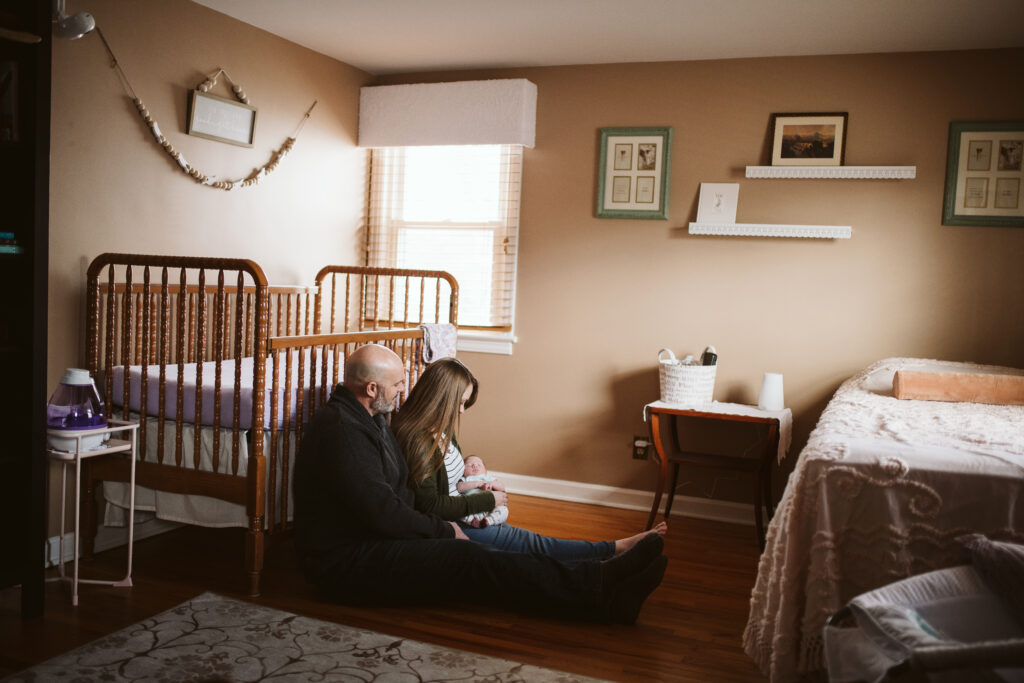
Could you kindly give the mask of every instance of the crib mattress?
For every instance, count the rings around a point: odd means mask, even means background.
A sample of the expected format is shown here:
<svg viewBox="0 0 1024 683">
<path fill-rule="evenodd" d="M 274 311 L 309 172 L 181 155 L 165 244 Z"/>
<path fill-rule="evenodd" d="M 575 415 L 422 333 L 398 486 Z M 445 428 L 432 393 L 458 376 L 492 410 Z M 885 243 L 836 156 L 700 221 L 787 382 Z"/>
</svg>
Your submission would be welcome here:
<svg viewBox="0 0 1024 683">
<path fill-rule="evenodd" d="M 205 426 L 215 425 L 230 429 L 234 420 L 236 365 L 240 366 L 239 415 L 239 428 L 247 431 L 253 427 L 254 375 L 254 358 L 246 357 L 239 360 L 221 360 L 219 390 L 220 398 L 219 415 L 215 416 L 215 400 L 218 389 L 216 361 L 166 365 L 164 397 L 164 419 L 177 420 L 177 398 L 179 381 L 183 386 L 182 414 L 185 421 L 195 423 L 197 402 L 201 405 L 199 423 Z M 303 405 L 308 406 L 312 391 L 309 378 L 312 364 L 316 384 L 320 383 L 322 360 L 319 355 L 301 360 L 297 354 L 292 360 L 292 385 L 286 402 L 285 373 L 283 366 L 278 368 L 279 378 L 277 394 L 278 404 L 276 419 L 271 414 L 272 378 L 273 366 L 271 357 L 266 359 L 262 429 L 269 429 L 274 421 L 279 429 L 287 418 L 294 425 L 299 393 L 298 388 L 300 374 L 303 379 Z M 146 385 L 146 414 L 157 417 L 160 403 L 160 366 L 150 365 L 145 367 Z M 129 399 L 127 408 L 134 412 L 142 414 L 142 389 L 143 367 L 139 365 L 128 366 Z M 123 407 L 125 366 L 115 366 L 112 371 L 113 387 L 109 402 L 111 406 Z M 327 357 L 326 368 L 328 385 L 333 381 L 333 357 Z"/>
</svg>

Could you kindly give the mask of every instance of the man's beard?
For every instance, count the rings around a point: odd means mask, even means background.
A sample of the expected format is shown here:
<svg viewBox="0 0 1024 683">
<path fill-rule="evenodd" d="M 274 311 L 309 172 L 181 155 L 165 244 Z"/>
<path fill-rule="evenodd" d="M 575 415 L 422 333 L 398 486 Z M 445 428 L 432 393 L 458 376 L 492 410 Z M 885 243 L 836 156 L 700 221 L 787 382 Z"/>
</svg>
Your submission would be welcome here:
<svg viewBox="0 0 1024 683">
<path fill-rule="evenodd" d="M 394 400 L 388 401 L 385 396 L 382 394 L 374 398 L 371 407 L 375 414 L 386 414 L 391 412 L 395 409 L 395 404 Z"/>
</svg>

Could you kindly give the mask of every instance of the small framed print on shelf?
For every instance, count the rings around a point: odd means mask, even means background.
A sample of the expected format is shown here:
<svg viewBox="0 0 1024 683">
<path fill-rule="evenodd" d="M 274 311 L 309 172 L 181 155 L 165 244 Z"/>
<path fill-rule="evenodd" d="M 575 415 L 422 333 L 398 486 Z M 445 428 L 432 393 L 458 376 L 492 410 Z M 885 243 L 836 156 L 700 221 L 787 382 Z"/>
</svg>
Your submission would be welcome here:
<svg viewBox="0 0 1024 683">
<path fill-rule="evenodd" d="M 947 168 L 942 222 L 946 225 L 994 226 L 1024 226 L 1024 121 L 976 122 L 953 121 L 950 125 L 947 158 Z"/>
<path fill-rule="evenodd" d="M 734 224 L 736 220 L 739 187 L 739 183 L 701 183 L 700 188 L 696 223 L 724 224 Z"/>
<path fill-rule="evenodd" d="M 596 215 L 600 218 L 667 219 L 672 136 L 672 127 L 632 127 L 628 128 L 601 128 L 600 136 L 599 170 Z"/>
<path fill-rule="evenodd" d="M 848 114 L 844 112 L 833 113 L 777 113 L 771 115 L 772 135 L 772 166 L 840 166 L 844 163 L 846 134 Z"/>
</svg>

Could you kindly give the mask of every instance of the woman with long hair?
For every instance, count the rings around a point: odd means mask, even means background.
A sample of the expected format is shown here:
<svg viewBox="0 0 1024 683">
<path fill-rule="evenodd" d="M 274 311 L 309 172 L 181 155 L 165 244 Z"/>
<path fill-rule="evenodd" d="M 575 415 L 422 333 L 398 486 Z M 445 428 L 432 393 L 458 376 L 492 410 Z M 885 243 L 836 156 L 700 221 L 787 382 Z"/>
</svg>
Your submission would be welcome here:
<svg viewBox="0 0 1024 683">
<path fill-rule="evenodd" d="M 479 382 L 462 362 L 453 358 L 441 358 L 426 368 L 393 420 L 392 428 L 408 463 L 410 488 L 415 492 L 415 509 L 458 523 L 470 539 L 506 551 L 543 553 L 560 560 L 605 559 L 627 551 L 648 533 L 666 534 L 667 526 L 662 522 L 652 530 L 619 540 L 594 542 L 547 537 L 504 523 L 477 528 L 459 520 L 472 514 L 492 511 L 495 507 L 507 504 L 507 495 L 500 486 L 469 496 L 459 495 L 456 485 L 463 475 L 465 466 L 456 435 L 462 413 L 477 401 Z"/>
</svg>

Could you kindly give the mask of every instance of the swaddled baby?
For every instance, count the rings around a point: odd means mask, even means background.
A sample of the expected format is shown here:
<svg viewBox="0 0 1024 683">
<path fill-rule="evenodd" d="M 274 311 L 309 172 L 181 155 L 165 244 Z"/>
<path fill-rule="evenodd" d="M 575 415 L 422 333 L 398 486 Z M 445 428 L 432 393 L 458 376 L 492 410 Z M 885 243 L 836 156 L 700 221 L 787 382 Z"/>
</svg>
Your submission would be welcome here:
<svg viewBox="0 0 1024 683">
<path fill-rule="evenodd" d="M 470 456 L 464 460 L 465 473 L 463 477 L 457 482 L 456 487 L 460 495 L 470 495 L 484 491 L 504 491 L 504 485 L 494 477 L 488 474 L 485 465 L 479 456 Z M 492 525 L 504 523 L 508 518 L 509 513 L 507 505 L 496 506 L 492 511 L 472 514 L 465 517 L 461 520 L 474 527 L 483 528 Z"/>
</svg>

